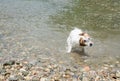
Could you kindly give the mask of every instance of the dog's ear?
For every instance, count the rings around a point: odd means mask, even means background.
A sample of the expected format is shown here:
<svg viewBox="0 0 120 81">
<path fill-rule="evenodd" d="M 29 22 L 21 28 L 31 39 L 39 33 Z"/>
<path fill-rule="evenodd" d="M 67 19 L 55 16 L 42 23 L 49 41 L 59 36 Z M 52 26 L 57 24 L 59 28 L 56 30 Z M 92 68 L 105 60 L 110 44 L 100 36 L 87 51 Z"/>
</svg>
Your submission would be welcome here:
<svg viewBox="0 0 120 81">
<path fill-rule="evenodd" d="M 84 41 L 83 38 L 80 38 L 79 43 L 80 46 L 86 46 Z"/>
<path fill-rule="evenodd" d="M 85 33 L 84 32 L 79 34 L 80 36 L 84 36 Z"/>
</svg>

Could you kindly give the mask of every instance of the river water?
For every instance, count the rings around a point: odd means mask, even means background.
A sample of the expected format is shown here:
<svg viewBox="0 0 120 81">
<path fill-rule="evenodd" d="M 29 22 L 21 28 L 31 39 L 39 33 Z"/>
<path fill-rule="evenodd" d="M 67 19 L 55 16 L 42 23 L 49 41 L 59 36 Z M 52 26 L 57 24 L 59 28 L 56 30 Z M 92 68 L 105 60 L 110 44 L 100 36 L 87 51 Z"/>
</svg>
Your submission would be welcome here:
<svg viewBox="0 0 120 81">
<path fill-rule="evenodd" d="M 86 1 L 82 0 L 78 0 L 74 1 L 70 0 L 20 0 L 0 0 L 0 59 L 2 63 L 4 60 L 8 60 L 12 58 L 16 58 L 19 59 L 23 58 L 28 59 L 32 59 L 34 55 L 35 56 L 43 58 L 50 58 L 57 62 L 64 63 L 65 63 L 71 66 L 75 63 L 80 64 L 84 64 L 84 63 L 92 65 L 99 65 L 105 63 L 111 64 L 120 61 L 120 23 L 120 7 L 119 5 L 120 1 L 118 0 L 114 1 L 110 1 L 106 0 L 104 1 L 98 0 L 99 1 L 97 4 L 97 0 L 91 1 L 87 0 Z M 90 34 L 92 38 L 94 43 L 94 47 L 87 47 L 85 48 L 85 52 L 84 54 L 80 52 L 74 52 L 70 54 L 66 54 L 66 40 L 69 33 L 74 27 L 77 27 L 82 29 Z"/>
</svg>

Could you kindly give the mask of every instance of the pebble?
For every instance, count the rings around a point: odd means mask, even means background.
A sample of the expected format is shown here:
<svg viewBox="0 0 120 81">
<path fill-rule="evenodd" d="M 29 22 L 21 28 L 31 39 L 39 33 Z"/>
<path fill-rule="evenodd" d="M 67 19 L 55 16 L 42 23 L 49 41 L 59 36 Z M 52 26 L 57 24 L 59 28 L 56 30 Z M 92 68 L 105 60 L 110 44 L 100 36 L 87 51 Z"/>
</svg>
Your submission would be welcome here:
<svg viewBox="0 0 120 81">
<path fill-rule="evenodd" d="M 82 80 L 83 81 L 89 81 L 87 77 L 83 77 Z"/>
<path fill-rule="evenodd" d="M 88 66 L 84 66 L 82 71 L 88 72 L 89 70 L 90 72 L 90 67 Z"/>
<path fill-rule="evenodd" d="M 69 78 L 72 77 L 68 74 L 64 74 L 63 77 L 65 78 Z"/>
<path fill-rule="evenodd" d="M 4 76 L 0 75 L 0 81 L 4 81 Z"/>
<path fill-rule="evenodd" d="M 15 75 L 11 75 L 9 78 L 9 81 L 18 81 L 18 79 Z"/>
<path fill-rule="evenodd" d="M 22 71 L 22 75 L 25 76 L 26 76 L 30 73 L 27 71 Z"/>
<path fill-rule="evenodd" d="M 40 80 L 41 81 L 47 81 L 47 78 L 42 77 Z"/>
<path fill-rule="evenodd" d="M 117 71 L 116 73 L 116 77 L 120 78 L 120 71 Z"/>
<path fill-rule="evenodd" d="M 12 60 L 5 62 L 3 65 L 3 67 L 8 65 L 12 65 L 16 63 L 15 62 L 14 60 Z"/>
<path fill-rule="evenodd" d="M 32 81 L 40 81 L 40 78 L 36 76 L 35 75 L 32 79 Z"/>
<path fill-rule="evenodd" d="M 50 69 L 49 68 L 45 68 L 44 71 L 49 73 L 50 71 Z"/>
<path fill-rule="evenodd" d="M 32 77 L 31 76 L 27 76 L 25 77 L 24 77 L 26 81 L 28 81 L 32 80 Z"/>
<path fill-rule="evenodd" d="M 19 80 L 24 80 L 25 79 L 24 76 L 20 75 L 16 75 L 16 76 L 18 79 Z"/>
<path fill-rule="evenodd" d="M 100 76 L 96 76 L 95 81 L 99 81 L 100 80 Z"/>
<path fill-rule="evenodd" d="M 100 69 L 94 70 L 91 69 L 90 66 L 87 65 L 82 67 L 83 66 L 79 67 L 80 66 L 74 67 L 76 66 L 71 67 L 68 65 L 66 66 L 62 64 L 63 65 L 54 64 L 50 62 L 47 62 L 47 61 L 44 63 L 39 62 L 43 66 L 36 66 L 39 64 L 33 65 L 27 61 L 20 61 L 22 62 L 18 61 L 19 62 L 15 61 L 15 63 L 11 61 L 11 63 L 7 63 L 9 62 L 3 64 L 2 67 L 5 67 L 0 69 L 0 73 L 3 75 L 0 75 L 0 81 L 8 80 L 9 81 L 14 81 L 12 80 L 17 81 L 91 81 L 89 80 L 94 81 L 100 81 L 105 80 L 103 81 L 108 81 L 108 77 L 109 79 L 111 76 L 111 80 L 114 80 L 119 81 L 120 77 L 120 73 L 119 69 L 111 69 L 115 67 L 113 67 L 106 65 L 102 66 Z M 104 69 L 103 67 L 107 67 L 109 69 Z"/>
</svg>

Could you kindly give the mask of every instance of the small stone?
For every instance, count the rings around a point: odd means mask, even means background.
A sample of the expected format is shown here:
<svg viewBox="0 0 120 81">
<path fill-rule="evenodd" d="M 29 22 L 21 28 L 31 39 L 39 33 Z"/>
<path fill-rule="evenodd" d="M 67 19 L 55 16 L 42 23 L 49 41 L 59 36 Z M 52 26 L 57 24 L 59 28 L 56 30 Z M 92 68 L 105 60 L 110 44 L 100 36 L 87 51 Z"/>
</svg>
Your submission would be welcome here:
<svg viewBox="0 0 120 81">
<path fill-rule="evenodd" d="M 39 72 L 35 70 L 34 70 L 32 71 L 31 72 L 32 75 L 37 75 Z"/>
<path fill-rule="evenodd" d="M 16 62 L 16 65 L 20 65 L 20 62 Z"/>
<path fill-rule="evenodd" d="M 65 78 L 69 78 L 72 77 L 68 74 L 64 74 L 63 77 Z"/>
<path fill-rule="evenodd" d="M 23 67 L 22 69 L 21 67 L 20 72 L 25 71 L 26 71 Z"/>
<path fill-rule="evenodd" d="M 87 77 L 83 77 L 82 80 L 83 81 L 89 81 Z"/>
<path fill-rule="evenodd" d="M 9 81 L 18 81 L 18 78 L 13 75 L 12 74 L 9 78 Z"/>
<path fill-rule="evenodd" d="M 27 76 L 29 73 L 29 72 L 22 68 L 21 67 L 20 72 L 21 72 L 23 76 Z"/>
<path fill-rule="evenodd" d="M 36 65 L 38 61 L 37 60 L 33 60 L 29 62 L 29 64 L 34 65 Z"/>
<path fill-rule="evenodd" d="M 8 78 L 10 76 L 10 72 L 9 74 L 8 72 L 4 74 L 5 78 Z"/>
<path fill-rule="evenodd" d="M 120 63 L 119 61 L 118 61 L 115 62 L 118 64 Z"/>
<path fill-rule="evenodd" d="M 72 72 L 77 72 L 77 69 L 73 67 L 70 68 Z"/>
<path fill-rule="evenodd" d="M 16 77 L 20 80 L 24 80 L 25 78 L 21 75 L 16 75 Z"/>
<path fill-rule="evenodd" d="M 3 67 L 6 69 L 11 69 L 13 67 L 11 65 L 7 65 Z"/>
<path fill-rule="evenodd" d="M 85 66 L 83 69 L 83 71 L 88 72 L 86 71 L 90 71 L 90 67 L 89 66 Z"/>
<path fill-rule="evenodd" d="M 40 81 L 47 81 L 47 78 L 41 78 Z"/>
<path fill-rule="evenodd" d="M 120 81 L 120 78 L 117 78 L 116 81 Z"/>
<path fill-rule="evenodd" d="M 53 68 L 57 68 L 58 66 L 59 65 L 55 64 L 54 63 Z"/>
<path fill-rule="evenodd" d="M 50 69 L 49 68 L 45 68 L 44 71 L 46 72 L 50 72 Z"/>
<path fill-rule="evenodd" d="M 71 81 L 78 81 L 77 78 L 73 78 L 73 80 Z"/>
<path fill-rule="evenodd" d="M 35 75 L 32 79 L 32 81 L 40 81 L 40 78 L 36 76 Z"/>
<path fill-rule="evenodd" d="M 12 65 L 16 64 L 15 63 L 15 61 L 14 60 L 10 60 L 10 61 L 4 63 L 3 66 Z"/>
<path fill-rule="evenodd" d="M 30 73 L 27 71 L 22 71 L 22 75 L 25 76 L 26 76 Z"/>
<path fill-rule="evenodd" d="M 95 81 L 99 81 L 100 80 L 100 76 L 96 76 Z"/>
<path fill-rule="evenodd" d="M 31 81 L 32 77 L 31 76 L 28 76 L 24 77 L 26 81 Z"/>
<path fill-rule="evenodd" d="M 117 71 L 116 73 L 116 77 L 120 78 L 120 71 Z"/>
<path fill-rule="evenodd" d="M 6 72 L 6 70 L 4 69 L 0 69 L 0 73 L 2 74 Z"/>
<path fill-rule="evenodd" d="M 4 76 L 0 75 L 0 81 L 4 81 Z"/>
<path fill-rule="evenodd" d="M 63 61 L 59 61 L 60 65 L 61 64 L 65 63 Z"/>
<path fill-rule="evenodd" d="M 28 70 L 34 65 L 31 64 L 26 64 L 26 70 Z"/>
<path fill-rule="evenodd" d="M 17 65 L 15 68 L 18 70 L 19 70 L 24 66 L 20 65 Z"/>
</svg>

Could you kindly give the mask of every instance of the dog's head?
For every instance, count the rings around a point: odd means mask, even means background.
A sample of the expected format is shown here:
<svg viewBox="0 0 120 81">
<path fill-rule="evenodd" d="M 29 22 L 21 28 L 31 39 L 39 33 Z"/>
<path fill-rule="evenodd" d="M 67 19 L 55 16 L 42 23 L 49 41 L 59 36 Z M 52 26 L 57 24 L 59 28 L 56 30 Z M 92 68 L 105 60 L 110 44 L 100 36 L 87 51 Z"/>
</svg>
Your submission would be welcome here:
<svg viewBox="0 0 120 81">
<path fill-rule="evenodd" d="M 90 36 L 86 33 L 82 33 L 78 35 L 80 35 L 80 41 L 79 39 L 80 46 L 91 46 L 89 47 L 93 46 L 93 42 L 91 40 Z"/>
</svg>

